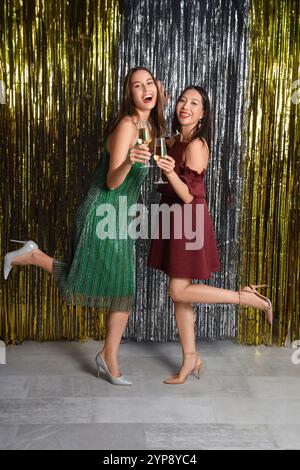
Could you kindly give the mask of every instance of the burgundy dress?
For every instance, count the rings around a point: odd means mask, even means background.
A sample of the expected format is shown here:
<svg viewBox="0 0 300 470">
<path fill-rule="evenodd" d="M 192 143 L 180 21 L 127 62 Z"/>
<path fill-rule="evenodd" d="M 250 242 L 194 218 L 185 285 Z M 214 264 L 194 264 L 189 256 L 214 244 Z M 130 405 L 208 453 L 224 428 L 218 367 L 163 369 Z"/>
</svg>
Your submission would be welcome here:
<svg viewBox="0 0 300 470">
<path fill-rule="evenodd" d="M 186 238 L 183 226 L 184 218 L 181 218 L 182 230 L 182 237 L 179 239 L 174 238 L 174 217 L 170 217 L 170 239 L 163 239 L 162 234 L 162 215 L 160 212 L 157 223 L 159 219 L 159 238 L 152 239 L 148 262 L 149 266 L 163 271 L 173 278 L 181 278 L 198 279 L 205 280 L 210 278 L 212 272 L 220 270 L 220 262 L 217 249 L 215 236 L 210 215 L 207 207 L 204 181 L 205 173 L 205 169 L 200 173 L 186 166 L 183 157 L 184 152 L 188 143 L 176 141 L 168 153 L 175 161 L 175 171 L 183 182 L 187 183 L 190 193 L 195 196 L 191 203 L 192 207 L 191 213 L 192 221 L 191 227 L 193 231 L 199 231 L 203 229 L 203 226 L 199 227 L 199 214 L 198 217 L 198 225 L 196 228 L 196 204 L 203 204 L 204 212 L 204 241 L 202 249 L 186 249 L 186 243 L 193 243 L 193 239 Z M 163 194 L 159 205 L 166 204 L 170 206 L 176 203 L 184 206 L 183 202 L 172 188 L 171 183 L 160 185 L 157 190 Z"/>
</svg>

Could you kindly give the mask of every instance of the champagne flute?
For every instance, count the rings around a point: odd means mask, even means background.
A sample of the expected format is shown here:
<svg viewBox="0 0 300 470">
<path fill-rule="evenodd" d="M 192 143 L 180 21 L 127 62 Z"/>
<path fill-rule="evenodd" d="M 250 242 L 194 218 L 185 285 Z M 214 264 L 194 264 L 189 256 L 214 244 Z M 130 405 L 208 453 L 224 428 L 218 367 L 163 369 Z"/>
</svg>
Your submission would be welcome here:
<svg viewBox="0 0 300 470">
<path fill-rule="evenodd" d="M 158 161 L 166 157 L 167 153 L 167 149 L 165 139 L 164 137 L 158 137 L 160 138 L 155 138 L 154 161 Z M 154 184 L 168 184 L 168 181 L 164 181 L 162 178 L 162 173 L 160 169 L 160 177 L 158 181 L 154 181 Z"/>
<path fill-rule="evenodd" d="M 150 129 L 147 121 L 139 121 L 137 126 L 138 128 L 139 135 L 138 136 L 138 144 L 145 144 L 149 146 L 149 145 L 151 142 L 151 138 Z M 149 163 L 145 163 L 141 165 L 148 168 L 150 167 Z"/>
</svg>

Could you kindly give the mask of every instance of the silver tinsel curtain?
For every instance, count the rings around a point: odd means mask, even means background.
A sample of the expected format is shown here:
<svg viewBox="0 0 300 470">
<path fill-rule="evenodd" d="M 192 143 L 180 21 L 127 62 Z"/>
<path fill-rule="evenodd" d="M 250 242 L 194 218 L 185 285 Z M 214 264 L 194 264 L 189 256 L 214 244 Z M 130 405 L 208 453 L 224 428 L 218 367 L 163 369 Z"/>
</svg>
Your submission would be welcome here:
<svg viewBox="0 0 300 470">
<path fill-rule="evenodd" d="M 241 138 L 245 112 L 244 93 L 246 85 L 247 65 L 248 1 L 220 0 L 163 0 L 159 1 L 145 0 L 123 1 L 123 22 L 121 27 L 118 60 L 118 100 L 120 96 L 122 80 L 129 68 L 139 65 L 146 66 L 160 79 L 171 94 L 171 99 L 167 109 L 167 118 L 170 125 L 176 99 L 183 88 L 191 84 L 197 84 L 207 89 L 211 100 L 212 111 L 213 139 L 209 169 L 206 177 L 207 199 L 216 232 L 219 252 L 223 271 L 214 274 L 207 284 L 228 289 L 235 289 L 239 287 L 238 273 L 240 260 L 239 243 L 239 231 L 242 181 L 240 175 L 240 166 L 242 147 Z M 163 273 L 147 268 L 149 242 L 141 239 L 137 244 L 137 297 L 136 308 L 128 326 L 128 334 L 138 340 L 167 341 L 177 337 L 172 304 L 167 295 L 167 278 Z M 197 337 L 213 339 L 236 336 L 236 305 L 195 305 L 197 313 Z M 143 185 L 142 196 L 146 204 L 158 201 L 153 182 L 157 177 L 153 169 Z"/>
</svg>

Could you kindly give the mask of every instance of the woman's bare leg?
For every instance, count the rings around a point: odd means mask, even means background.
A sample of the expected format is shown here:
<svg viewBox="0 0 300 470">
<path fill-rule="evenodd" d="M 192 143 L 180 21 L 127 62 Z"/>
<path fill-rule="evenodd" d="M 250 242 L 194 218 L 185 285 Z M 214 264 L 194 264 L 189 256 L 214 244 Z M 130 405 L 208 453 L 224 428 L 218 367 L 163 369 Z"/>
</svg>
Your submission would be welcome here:
<svg viewBox="0 0 300 470">
<path fill-rule="evenodd" d="M 268 306 L 267 302 L 250 292 L 242 291 L 239 296 L 239 292 L 220 288 L 217 288 L 203 284 L 192 284 L 190 280 L 184 279 L 171 278 L 169 285 L 169 293 L 174 302 L 202 303 L 211 304 L 217 303 L 226 304 L 224 303 L 235 304 L 239 304 L 239 298 L 242 305 L 261 309 Z"/>
<path fill-rule="evenodd" d="M 192 279 L 182 279 L 170 278 L 169 285 L 169 293 L 174 302 L 175 316 L 183 352 L 183 364 L 178 374 L 174 377 L 167 378 L 165 382 L 170 383 L 176 383 L 181 382 L 196 365 L 196 354 L 190 354 L 196 351 L 194 323 L 195 324 L 194 311 L 191 303 L 226 303 L 239 304 L 252 307 L 263 308 L 268 304 L 263 300 L 252 294 L 244 291 L 239 294 L 239 292 L 217 288 L 201 284 L 192 284 Z"/>
<path fill-rule="evenodd" d="M 195 367 L 196 361 L 199 366 L 201 365 L 200 355 L 196 356 L 195 328 L 195 315 L 194 310 L 191 304 L 187 303 L 179 302 L 174 302 L 174 306 L 176 322 L 179 334 L 181 344 L 182 348 L 183 359 L 181 368 L 178 374 L 174 377 L 170 377 L 165 381 L 171 383 L 175 379 L 183 380 L 187 373 Z M 190 354 L 194 352 L 195 354 Z"/>
<path fill-rule="evenodd" d="M 37 266 L 43 269 L 49 273 L 51 274 L 52 270 L 53 258 L 47 255 L 39 249 L 35 249 L 28 253 L 22 254 L 13 259 L 14 260 L 10 263 L 13 265 L 32 265 Z"/>
<path fill-rule="evenodd" d="M 127 324 L 129 316 L 129 312 L 111 312 L 108 317 L 107 322 L 107 332 L 103 348 L 101 352 L 104 359 L 107 364 L 110 371 L 113 376 L 118 377 L 120 376 L 118 365 L 118 354 L 121 340 Z"/>
<path fill-rule="evenodd" d="M 180 339 L 183 352 L 192 352 L 196 351 L 195 340 L 195 328 L 194 330 L 195 322 L 195 318 L 194 311 L 192 305 L 188 303 L 178 302 L 174 302 L 175 317 Z"/>
</svg>

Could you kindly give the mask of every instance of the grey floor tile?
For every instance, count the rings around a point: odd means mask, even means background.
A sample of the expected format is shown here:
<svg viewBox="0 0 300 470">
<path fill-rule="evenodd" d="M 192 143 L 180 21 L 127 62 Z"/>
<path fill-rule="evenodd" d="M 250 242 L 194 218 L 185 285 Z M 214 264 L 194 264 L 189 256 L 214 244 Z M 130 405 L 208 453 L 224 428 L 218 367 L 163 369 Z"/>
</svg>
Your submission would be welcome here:
<svg viewBox="0 0 300 470">
<path fill-rule="evenodd" d="M 5 367 L 0 367 L 0 378 L 12 375 L 33 375 L 37 376 L 52 375 L 67 375 L 96 374 L 96 369 L 94 359 L 93 357 L 86 356 L 77 351 L 77 354 L 62 354 L 59 356 L 52 356 L 48 354 L 45 355 L 41 354 L 23 354 L 20 349 L 19 357 L 7 357 L 7 363 Z"/>
<path fill-rule="evenodd" d="M 190 383 L 185 386 L 185 390 L 189 396 L 193 396 L 196 394 L 202 397 L 211 398 L 235 397 L 238 398 L 253 398 L 253 393 L 250 388 L 246 377 L 236 375 L 218 375 L 220 374 L 212 375 L 206 374 L 206 370 L 203 370 L 200 375 L 200 379 L 199 384 L 193 383 L 193 389 Z"/>
<path fill-rule="evenodd" d="M 172 386 L 164 384 L 163 380 L 177 371 L 181 364 L 181 349 L 179 343 L 137 343 L 129 341 L 122 342 L 119 357 L 121 372 L 134 383 L 132 387 L 118 387 L 110 384 L 102 375 L 98 380 L 94 359 L 104 342 L 90 340 L 86 342 L 64 341 L 38 343 L 28 342 L 7 348 L 7 364 L 0 367 L 0 448 L 67 448 L 119 448 L 142 448 L 146 445 L 144 429 L 148 431 L 148 448 L 170 448 L 166 441 L 170 436 L 173 448 L 245 448 L 298 448 L 300 431 L 300 366 L 293 365 L 291 361 L 292 348 L 241 346 L 232 340 L 212 341 L 198 341 L 197 348 L 204 363 L 199 380 L 191 376 L 184 385 Z"/>
<path fill-rule="evenodd" d="M 209 400 L 205 399 L 192 397 L 188 400 L 185 398 L 178 397 L 160 398 L 155 397 L 153 398 L 100 398 L 95 402 L 95 422 L 110 422 L 114 423 L 119 422 L 135 423 L 154 422 L 174 423 L 191 422 L 195 423 L 208 422 L 215 422 L 215 417 Z"/>
<path fill-rule="evenodd" d="M 162 377 L 171 375 L 179 370 L 182 361 L 180 357 L 170 356 L 139 356 L 129 361 L 128 359 L 126 363 L 123 361 L 124 366 L 123 367 L 126 372 L 126 375 L 161 375 Z"/>
<path fill-rule="evenodd" d="M 255 354 L 256 348 L 255 346 L 251 346 L 237 345 L 239 344 L 234 340 L 221 340 L 217 342 L 218 346 L 218 348 L 220 351 L 222 355 L 233 355 L 233 354 L 237 347 L 238 346 L 240 355 L 251 355 Z"/>
<path fill-rule="evenodd" d="M 168 449 L 175 450 L 186 449 L 190 450 L 215 449 L 276 449 L 277 446 L 271 433 L 266 426 L 254 425 L 250 426 L 244 425 L 214 424 L 202 423 L 204 424 L 145 424 L 146 444 L 148 449 Z"/>
<path fill-rule="evenodd" d="M 293 449 L 300 450 L 300 424 L 293 424 L 285 425 L 279 424 L 281 425 L 267 425 L 270 431 L 279 448 L 284 449 L 288 449 L 292 450 Z"/>
<path fill-rule="evenodd" d="M 21 425 L 15 439 L 9 445 L 8 449 L 29 450 L 94 450 L 107 449 L 111 450 L 134 449 L 145 449 L 146 447 L 144 428 L 142 424 L 107 423 L 103 424 L 80 424 L 58 425 Z"/>
<path fill-rule="evenodd" d="M 0 399 L 26 398 L 28 394 L 30 379 L 31 378 L 27 376 L 17 375 L 17 376 L 13 375 L 6 377 L 0 377 Z"/>
<path fill-rule="evenodd" d="M 233 399 L 224 397 L 225 398 L 212 398 L 211 402 L 216 416 L 217 422 L 221 423 L 258 424 L 295 424 L 300 423 L 300 400 L 290 399 L 264 399 L 254 398 L 250 399 L 238 398 Z"/>
<path fill-rule="evenodd" d="M 175 386 L 164 384 L 163 381 L 167 376 L 158 375 L 140 376 L 134 377 L 135 383 L 138 383 L 141 390 L 141 396 L 148 397 L 156 396 L 159 397 L 176 397 L 176 396 L 189 398 L 190 397 L 197 397 L 209 399 L 212 397 L 238 397 L 249 398 L 253 397 L 253 393 L 251 391 L 246 377 L 217 375 L 218 376 L 208 375 L 205 370 L 200 372 L 200 377 L 199 381 L 195 376 L 190 376 L 184 384 Z"/>
<path fill-rule="evenodd" d="M 261 345 L 256 346 L 252 345 L 246 346 L 248 345 L 240 345 L 234 340 L 222 340 L 218 342 L 219 348 L 222 353 L 228 355 L 234 355 L 238 347 L 239 356 L 249 356 L 256 357 L 279 356 L 281 357 L 291 355 L 290 348 L 271 346 L 273 347 Z"/>
<path fill-rule="evenodd" d="M 28 398 L 23 400 L 19 399 L 5 400 L 0 398 L 0 424 L 42 424 L 65 423 L 88 423 L 93 422 L 94 411 L 92 399 L 84 398 L 49 398 L 37 399 Z"/>
<path fill-rule="evenodd" d="M 272 363 L 268 360 L 262 356 L 258 356 L 254 355 L 249 357 L 236 355 L 235 360 L 239 365 L 241 371 L 241 375 L 248 376 L 272 376 L 273 372 Z"/>
<path fill-rule="evenodd" d="M 290 360 L 286 360 L 279 364 L 275 364 L 275 360 L 272 360 L 271 367 L 272 367 L 272 371 L 270 375 L 270 376 L 277 377 L 287 377 L 285 378 L 292 377 L 300 378 L 300 365 L 295 365 L 290 362 Z"/>
<path fill-rule="evenodd" d="M 14 443 L 17 434 L 18 428 L 20 426 L 16 425 L 4 424 L 0 424 L 0 450 L 6 450 L 10 446 L 13 441 Z"/>
<path fill-rule="evenodd" d="M 203 370 L 206 374 L 216 376 L 220 375 L 225 376 L 223 375 L 232 376 L 240 376 L 244 375 L 243 368 L 237 360 L 236 357 L 226 356 L 218 356 L 210 357 L 205 355 L 202 357 L 203 363 Z"/>
<path fill-rule="evenodd" d="M 291 399 L 300 399 L 300 377 L 247 377 L 248 384 L 251 391 L 254 397 L 261 398 L 281 398 L 282 400 Z"/>
<path fill-rule="evenodd" d="M 42 376 L 31 376 L 28 394 L 28 398 L 39 398 L 56 397 L 60 398 L 67 397 L 86 397 L 90 396 L 89 380 L 85 377 L 75 376 L 58 376 L 54 375 Z"/>
</svg>

